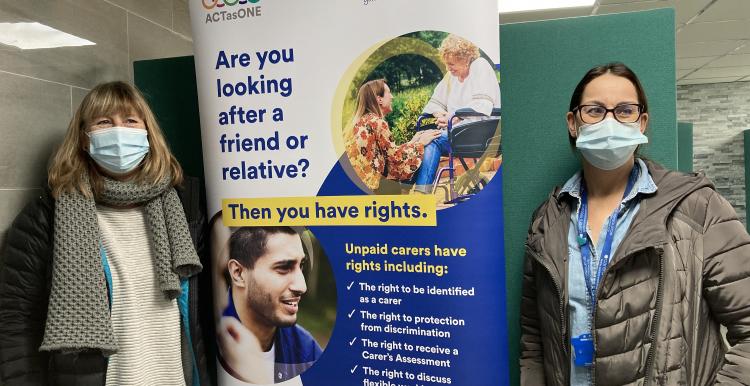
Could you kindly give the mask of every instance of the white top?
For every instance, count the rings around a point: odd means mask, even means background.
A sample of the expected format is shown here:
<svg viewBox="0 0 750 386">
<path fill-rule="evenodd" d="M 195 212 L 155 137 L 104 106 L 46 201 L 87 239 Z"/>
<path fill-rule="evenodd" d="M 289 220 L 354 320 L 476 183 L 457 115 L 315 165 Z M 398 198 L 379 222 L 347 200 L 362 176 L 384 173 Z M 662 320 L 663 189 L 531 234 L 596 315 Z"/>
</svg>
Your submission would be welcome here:
<svg viewBox="0 0 750 386">
<path fill-rule="evenodd" d="M 226 371 L 222 365 L 218 365 L 218 379 L 220 385 L 229 386 L 244 386 L 251 385 L 274 386 L 274 380 L 275 350 L 275 344 L 271 348 L 268 352 L 256 352 L 248 355 L 243 365 L 242 373 L 250 377 L 247 382 L 237 379 Z M 284 385 L 295 385 L 298 383 L 290 383 L 294 379 L 300 379 L 296 377 L 286 382 L 281 383 Z"/>
<path fill-rule="evenodd" d="M 111 316 L 114 334 L 120 350 L 109 358 L 105 385 L 185 385 L 181 356 L 181 335 L 180 316 L 176 300 L 167 300 L 159 287 L 154 268 L 154 256 L 147 230 L 145 211 L 143 207 L 128 209 L 116 209 L 97 205 L 98 222 L 113 281 Z"/>
<path fill-rule="evenodd" d="M 484 57 L 479 57 L 471 63 L 468 76 L 462 82 L 456 77 L 447 72 L 445 76 L 437 85 L 423 112 L 431 114 L 440 111 L 447 111 L 450 117 L 460 108 L 471 108 L 488 116 L 490 115 L 494 107 L 500 107 L 500 91 L 495 72 L 491 64 Z M 476 118 L 468 120 L 476 120 Z"/>
</svg>

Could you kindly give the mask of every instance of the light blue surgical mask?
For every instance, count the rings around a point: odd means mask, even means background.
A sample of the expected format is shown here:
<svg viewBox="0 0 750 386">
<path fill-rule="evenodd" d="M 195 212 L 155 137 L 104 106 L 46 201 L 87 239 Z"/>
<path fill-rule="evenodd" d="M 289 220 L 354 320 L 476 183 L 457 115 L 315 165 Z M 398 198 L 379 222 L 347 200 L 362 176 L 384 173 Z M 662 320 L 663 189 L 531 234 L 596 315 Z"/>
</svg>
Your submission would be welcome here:
<svg viewBox="0 0 750 386">
<path fill-rule="evenodd" d="M 87 134 L 90 139 L 89 150 L 89 154 L 99 166 L 108 171 L 115 174 L 123 174 L 131 171 L 137 167 L 149 151 L 149 143 L 147 137 L 147 131 L 144 129 L 121 127 L 112 127 L 93 131 Z"/>
<path fill-rule="evenodd" d="M 598 123 L 581 125 L 579 129 L 579 133 L 576 142 L 576 146 L 581 152 L 584 158 L 596 168 L 604 170 L 613 170 L 625 164 L 632 155 L 639 144 L 648 143 L 648 138 L 640 132 L 640 122 L 628 123 L 622 123 L 612 118 L 608 118 Z"/>
</svg>

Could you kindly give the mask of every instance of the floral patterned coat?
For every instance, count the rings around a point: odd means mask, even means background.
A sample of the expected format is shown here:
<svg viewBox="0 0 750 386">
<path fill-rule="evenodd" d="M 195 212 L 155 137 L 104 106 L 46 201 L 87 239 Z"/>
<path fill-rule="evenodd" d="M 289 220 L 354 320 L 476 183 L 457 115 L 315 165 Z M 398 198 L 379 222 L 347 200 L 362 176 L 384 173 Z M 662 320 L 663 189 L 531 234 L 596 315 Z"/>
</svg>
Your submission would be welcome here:
<svg viewBox="0 0 750 386">
<path fill-rule="evenodd" d="M 353 169 L 367 187 L 373 190 L 378 188 L 382 177 L 393 180 L 402 181 L 410 179 L 416 170 L 420 167 L 424 152 L 424 145 L 417 143 L 406 143 L 398 146 L 392 141 L 390 129 L 386 121 L 374 113 L 367 113 L 358 120 L 346 142 L 346 151 Z"/>
</svg>

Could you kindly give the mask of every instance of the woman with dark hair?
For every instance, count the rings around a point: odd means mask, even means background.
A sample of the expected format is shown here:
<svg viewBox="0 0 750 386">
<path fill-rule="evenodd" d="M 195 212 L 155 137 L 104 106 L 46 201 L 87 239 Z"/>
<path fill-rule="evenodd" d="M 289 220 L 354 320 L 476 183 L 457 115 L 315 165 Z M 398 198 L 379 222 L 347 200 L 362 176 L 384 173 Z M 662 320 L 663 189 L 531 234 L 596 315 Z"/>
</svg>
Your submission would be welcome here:
<svg viewBox="0 0 750 386">
<path fill-rule="evenodd" d="M 637 147 L 648 140 L 644 133 L 650 120 L 646 95 L 636 75 L 620 62 L 592 68 L 576 86 L 566 118 L 570 140 L 582 156 L 582 168 L 535 211 L 529 230 L 524 268 L 521 314 L 521 384 L 526 385 L 667 385 L 750 384 L 750 238 L 729 203 L 716 192 L 714 186 L 701 174 L 684 174 L 666 169 L 637 155 Z M 727 326 L 728 350 L 722 340 L 719 325 Z"/>
<path fill-rule="evenodd" d="M 354 126 L 351 132 L 346 136 L 346 151 L 352 167 L 355 172 L 369 189 L 374 190 L 378 189 L 383 178 L 398 181 L 405 181 L 410 179 L 421 164 L 425 146 L 440 135 L 439 130 L 426 130 L 417 132 L 410 141 L 401 145 L 397 145 L 392 141 L 390 129 L 384 117 L 392 111 L 392 95 L 388 86 L 383 79 L 375 79 L 367 82 L 360 87 L 357 98 L 357 105 L 354 116 Z"/>
<path fill-rule="evenodd" d="M 0 257 L 0 383 L 4 385 L 111 385 L 130 384 L 191 385 L 207 384 L 201 331 L 198 323 L 196 275 L 202 268 L 198 253 L 203 219 L 198 208 L 200 190 L 198 182 L 183 178 L 182 169 L 170 151 L 153 113 L 138 90 L 125 82 L 112 82 L 96 86 L 86 95 L 70 122 L 65 138 L 51 161 L 48 174 L 49 190 L 22 210 L 8 232 L 6 245 Z"/>
</svg>

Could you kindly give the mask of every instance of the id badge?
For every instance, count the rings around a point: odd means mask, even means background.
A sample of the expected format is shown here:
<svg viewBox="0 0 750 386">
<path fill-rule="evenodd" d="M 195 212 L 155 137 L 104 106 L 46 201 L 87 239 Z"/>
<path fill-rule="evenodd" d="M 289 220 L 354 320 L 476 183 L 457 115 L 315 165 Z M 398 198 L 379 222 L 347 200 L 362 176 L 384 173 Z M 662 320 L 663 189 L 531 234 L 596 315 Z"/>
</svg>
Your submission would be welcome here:
<svg viewBox="0 0 750 386">
<path fill-rule="evenodd" d="M 594 342 L 591 334 L 584 334 L 571 338 L 571 343 L 573 347 L 573 352 L 574 362 L 576 366 L 587 367 L 593 366 L 594 354 Z"/>
</svg>

